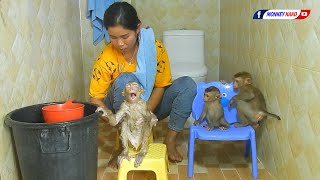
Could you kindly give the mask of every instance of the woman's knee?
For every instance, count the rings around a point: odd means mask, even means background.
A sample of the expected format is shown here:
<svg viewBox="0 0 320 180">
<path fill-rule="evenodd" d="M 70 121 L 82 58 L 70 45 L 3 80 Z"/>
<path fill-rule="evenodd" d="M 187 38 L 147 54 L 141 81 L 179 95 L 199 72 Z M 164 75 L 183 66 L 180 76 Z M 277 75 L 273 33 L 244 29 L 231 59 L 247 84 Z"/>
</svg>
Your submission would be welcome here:
<svg viewBox="0 0 320 180">
<path fill-rule="evenodd" d="M 122 91 L 126 84 L 131 81 L 134 81 L 140 84 L 139 81 L 136 76 L 132 73 L 126 72 L 124 72 L 120 74 L 115 80 L 113 84 L 113 85 L 115 89 L 116 90 L 120 88 L 121 88 L 121 92 Z"/>
<path fill-rule="evenodd" d="M 128 72 L 124 72 L 122 73 L 115 79 L 114 83 L 126 83 L 130 81 L 136 81 L 138 80 L 136 76 L 132 73 Z"/>
<path fill-rule="evenodd" d="M 195 97 L 196 91 L 196 84 L 195 82 L 191 77 L 187 76 L 183 76 L 179 78 L 174 81 L 174 85 L 175 84 L 182 89 L 187 90 L 188 90 L 187 92 L 191 94 L 189 95 L 194 95 Z"/>
</svg>

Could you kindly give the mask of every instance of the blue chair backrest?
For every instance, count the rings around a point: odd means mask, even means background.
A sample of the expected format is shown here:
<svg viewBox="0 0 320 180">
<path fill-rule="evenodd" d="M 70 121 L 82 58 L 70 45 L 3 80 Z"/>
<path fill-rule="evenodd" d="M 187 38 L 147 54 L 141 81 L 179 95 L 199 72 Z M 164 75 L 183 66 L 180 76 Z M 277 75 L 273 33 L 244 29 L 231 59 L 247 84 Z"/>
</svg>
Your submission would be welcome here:
<svg viewBox="0 0 320 180">
<path fill-rule="evenodd" d="M 238 121 L 237 114 L 236 110 L 234 106 L 229 110 L 228 105 L 229 102 L 232 97 L 238 93 L 234 91 L 232 82 L 230 83 L 223 84 L 218 81 L 214 82 L 207 83 L 201 82 L 200 81 L 197 85 L 197 93 L 194 99 L 192 107 L 192 117 L 196 120 L 198 120 L 202 112 L 203 106 L 204 106 L 204 102 L 203 97 L 204 99 L 204 92 L 207 87 L 213 86 L 217 87 L 220 91 L 221 95 L 221 100 L 220 100 L 224 110 L 224 114 L 225 118 L 230 124 L 234 123 Z"/>
</svg>

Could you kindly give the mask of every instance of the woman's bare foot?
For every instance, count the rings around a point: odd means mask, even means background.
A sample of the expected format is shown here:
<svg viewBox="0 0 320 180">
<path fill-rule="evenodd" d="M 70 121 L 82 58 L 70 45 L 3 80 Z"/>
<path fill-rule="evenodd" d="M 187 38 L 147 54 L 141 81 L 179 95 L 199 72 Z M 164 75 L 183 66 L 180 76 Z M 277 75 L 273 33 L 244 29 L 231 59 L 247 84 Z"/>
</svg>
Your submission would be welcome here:
<svg viewBox="0 0 320 180">
<path fill-rule="evenodd" d="M 114 153 L 113 151 L 112 156 L 108 163 L 108 167 L 113 168 L 111 169 L 116 169 L 120 168 L 118 166 L 118 157 L 121 153 L 123 151 L 123 147 L 120 139 L 116 139 L 116 141 L 119 141 L 119 145 L 118 146 L 120 147 L 116 148 L 115 147 Z M 117 133 L 120 134 L 120 133 L 119 129 Z M 119 138 L 119 135 L 118 136 Z"/>
<path fill-rule="evenodd" d="M 180 162 L 184 159 L 183 158 L 179 152 L 177 151 L 175 143 L 165 143 L 167 147 L 168 155 L 169 160 L 173 162 Z"/>
<path fill-rule="evenodd" d="M 168 129 L 168 131 L 165 138 L 164 143 L 167 147 L 168 157 L 170 161 L 175 162 L 180 162 L 184 159 L 183 158 L 179 152 L 177 151 L 176 146 L 176 140 L 178 133 L 172 130 Z"/>
<path fill-rule="evenodd" d="M 111 159 L 110 159 L 108 163 L 108 167 L 112 168 L 113 169 L 118 169 L 118 166 L 117 161 L 119 153 L 118 155 L 113 155 Z"/>
<path fill-rule="evenodd" d="M 117 150 L 114 151 L 116 152 L 113 152 L 112 156 L 108 163 L 108 167 L 113 168 L 111 169 L 116 169 L 120 168 L 118 166 L 118 157 L 121 153 L 123 149 L 122 146 Z"/>
</svg>

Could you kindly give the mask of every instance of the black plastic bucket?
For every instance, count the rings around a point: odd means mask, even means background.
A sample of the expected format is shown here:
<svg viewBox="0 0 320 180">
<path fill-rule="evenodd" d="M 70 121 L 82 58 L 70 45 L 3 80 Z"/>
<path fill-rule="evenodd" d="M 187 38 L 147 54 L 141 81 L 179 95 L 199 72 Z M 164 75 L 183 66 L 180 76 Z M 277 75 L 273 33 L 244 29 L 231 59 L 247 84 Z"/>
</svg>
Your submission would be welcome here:
<svg viewBox="0 0 320 180">
<path fill-rule="evenodd" d="M 98 125 L 98 113 L 95 114 L 96 106 L 89 103 L 79 102 L 85 104 L 84 117 L 80 119 L 59 123 L 44 123 L 41 108 L 51 103 L 34 105 L 15 110 L 6 115 L 5 121 L 6 125 L 12 128 L 12 132 L 22 177 L 23 180 L 97 180 L 97 159 L 98 147 L 97 143 Z"/>
</svg>

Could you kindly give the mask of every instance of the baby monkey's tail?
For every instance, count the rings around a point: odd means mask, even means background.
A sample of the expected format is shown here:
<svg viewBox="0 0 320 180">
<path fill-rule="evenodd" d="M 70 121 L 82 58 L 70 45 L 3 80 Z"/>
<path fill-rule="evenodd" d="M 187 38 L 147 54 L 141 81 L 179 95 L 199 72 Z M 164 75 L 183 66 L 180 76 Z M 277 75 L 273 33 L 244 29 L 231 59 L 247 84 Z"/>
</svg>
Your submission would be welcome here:
<svg viewBox="0 0 320 180">
<path fill-rule="evenodd" d="M 271 113 L 267 111 L 262 111 L 268 115 L 273 117 L 279 120 L 281 120 L 281 119 L 278 115 Z"/>
</svg>

